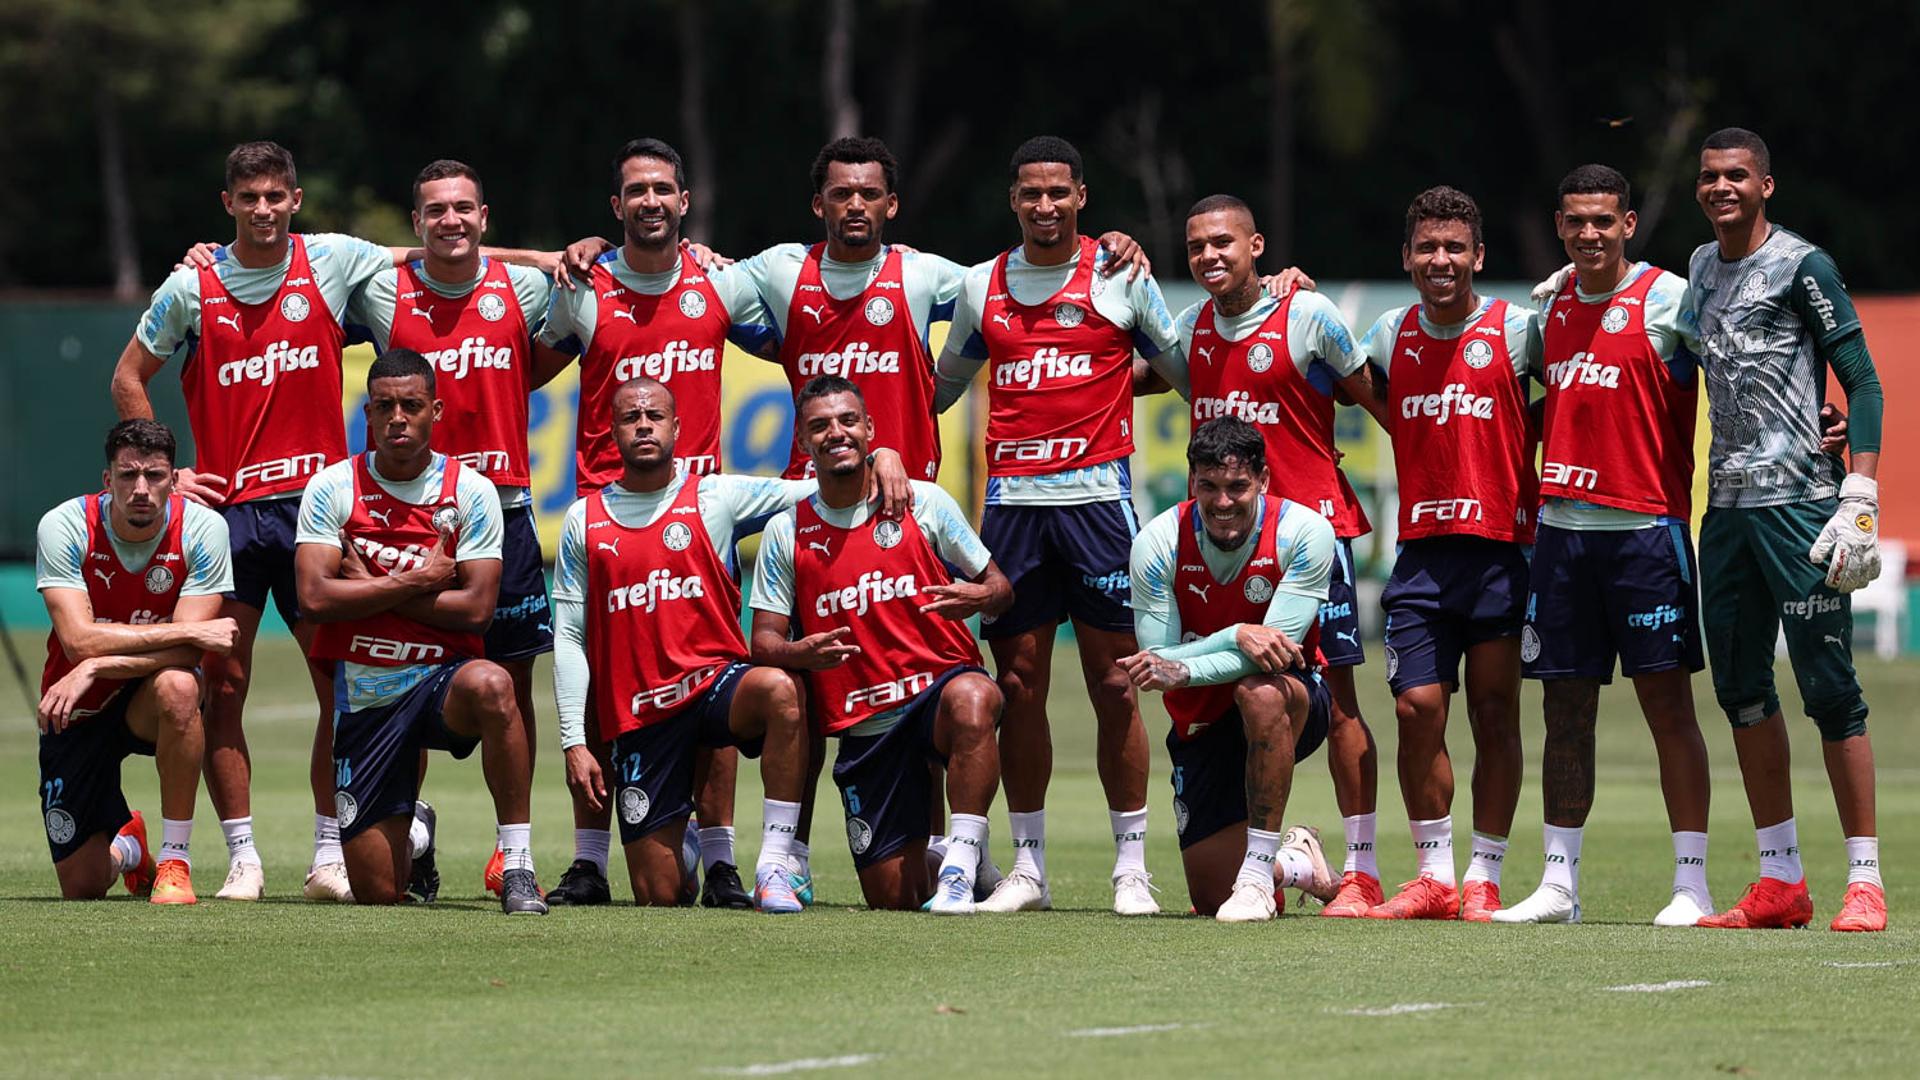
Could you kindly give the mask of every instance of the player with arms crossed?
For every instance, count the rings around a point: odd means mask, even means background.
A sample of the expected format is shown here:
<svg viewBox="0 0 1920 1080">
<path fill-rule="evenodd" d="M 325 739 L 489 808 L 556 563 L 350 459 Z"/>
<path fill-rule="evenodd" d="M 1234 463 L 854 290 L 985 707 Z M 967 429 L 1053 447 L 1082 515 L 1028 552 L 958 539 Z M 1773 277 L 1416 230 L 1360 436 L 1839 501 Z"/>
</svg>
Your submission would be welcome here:
<svg viewBox="0 0 1920 1080">
<path fill-rule="evenodd" d="M 1148 748 L 1133 686 L 1116 661 L 1138 651 L 1129 608 L 1128 559 L 1137 524 L 1130 497 L 1133 389 L 1148 376 L 1135 351 L 1167 368 L 1159 373 L 1184 394 L 1179 372 L 1160 359 L 1179 342 L 1159 288 L 1148 274 L 1122 285 L 1100 272 L 1108 256 L 1099 243 L 1077 232 L 1078 215 L 1088 199 L 1080 153 L 1063 139 L 1041 135 L 1022 144 L 1012 157 L 1009 202 L 1022 230 L 1023 244 L 969 270 L 937 369 L 940 409 L 950 408 L 983 365 L 991 366 L 986 452 L 989 475 L 981 534 L 1013 582 L 1016 601 L 1006 613 L 982 622 L 1006 701 L 1001 733 L 1001 758 L 1015 852 L 1015 866 L 981 909 L 994 912 L 1050 908 L 1044 857 L 1046 792 L 1053 765 L 1046 705 L 1057 626 L 1071 618 L 1098 728 L 1097 761 L 1115 839 L 1114 911 L 1125 916 L 1158 913 L 1144 861 Z"/>
<path fill-rule="evenodd" d="M 1173 724 L 1166 743 L 1173 762 L 1174 808 L 1189 891 L 1196 912 L 1226 922 L 1258 922 L 1278 916 L 1276 888 L 1297 887 L 1327 902 L 1338 888 L 1312 828 L 1281 829 L 1295 763 L 1317 749 L 1329 731 L 1330 693 L 1318 673 L 1318 609 L 1326 598 L 1337 546 L 1333 528 L 1315 509 L 1270 494 L 1265 437 L 1252 423 L 1222 416 L 1199 425 L 1188 447 L 1190 498 L 1150 521 L 1132 544 L 1133 614 L 1142 650 L 1119 663 L 1139 690 L 1161 690 Z"/>
<path fill-rule="evenodd" d="M 867 902 L 871 907 L 913 911 L 929 900 L 935 914 L 973 914 L 976 877 L 987 848 L 988 811 L 999 780 L 999 757 L 994 735 L 1002 701 L 998 686 L 985 672 L 967 617 L 1003 611 L 1013 600 L 1011 587 L 948 494 L 930 481 L 914 481 L 913 513 L 897 521 L 872 513 L 867 455 L 873 428 L 861 390 L 847 379 L 827 374 L 810 380 L 799 394 L 799 436 L 813 462 L 820 493 L 768 522 L 754 577 L 752 650 L 755 661 L 805 672 L 814 731 L 841 739 L 833 774 L 846 808 L 848 840 Z M 924 828 L 935 795 L 928 761 L 944 767 L 952 824 L 936 878 L 929 880 Z"/>
<path fill-rule="evenodd" d="M 335 769 L 335 803 L 353 899 L 363 905 L 432 900 L 433 823 L 417 802 L 421 750 L 444 750 L 461 760 L 480 747 L 505 862 L 502 908 L 507 914 L 546 914 L 534 873 L 530 837 L 531 752 L 507 670 L 480 657 L 495 608 L 501 569 L 501 514 L 497 489 L 483 475 L 432 449 L 433 428 L 444 408 L 436 396 L 435 366 L 411 349 L 390 349 L 369 368 L 365 412 L 374 449 L 328 467 L 310 481 L 302 497 L 295 570 L 301 610 L 318 625 L 311 656 L 333 665 L 336 711 L 331 743 Z"/>
<path fill-rule="evenodd" d="M 176 494 L 175 441 L 170 429 L 149 418 L 117 423 L 105 441 L 104 491 L 65 502 L 44 514 L 37 530 L 36 579 L 52 623 L 38 709 L 41 810 L 62 895 L 66 899 L 102 899 L 118 875 L 131 893 L 157 904 L 194 904 L 188 849 L 203 749 L 199 664 L 205 654 L 226 654 L 238 633 L 234 620 L 218 616 L 222 595 L 232 584 L 225 522 L 215 513 Z M 120 763 L 131 753 L 156 757 L 163 829 L 158 863 L 149 851 L 144 818 L 128 808 L 120 784 Z"/>
</svg>

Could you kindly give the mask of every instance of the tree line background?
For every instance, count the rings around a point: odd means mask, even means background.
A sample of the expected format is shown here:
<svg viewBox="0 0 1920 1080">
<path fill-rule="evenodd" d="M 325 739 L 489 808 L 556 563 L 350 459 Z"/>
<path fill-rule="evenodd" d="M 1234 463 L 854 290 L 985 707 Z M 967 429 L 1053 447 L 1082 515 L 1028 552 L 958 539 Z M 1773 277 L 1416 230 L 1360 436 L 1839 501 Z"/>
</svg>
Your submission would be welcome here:
<svg viewBox="0 0 1920 1080">
<path fill-rule="evenodd" d="M 1771 142 L 1780 186 L 1772 216 L 1832 250 L 1857 291 L 1920 289 L 1910 205 L 1920 118 L 1912 104 L 1920 3 L 1863 3 L 1550 4 L 1525 0 L 1214 0 L 936 4 L 928 0 L 589 0 L 561 6 L 502 0 L 431 6 L 355 0 L 0 0 L 0 289 L 85 291 L 141 299 L 191 241 L 232 236 L 217 200 L 224 152 L 241 139 L 274 138 L 295 152 L 307 199 L 295 227 L 405 243 L 410 177 L 433 157 L 465 159 L 484 175 L 494 242 L 551 247 L 588 233 L 612 234 L 610 156 L 630 136 L 659 135 L 686 155 L 694 201 L 687 231 L 734 255 L 819 233 L 808 209 L 808 165 L 823 140 L 850 132 L 882 136 L 901 160 L 902 213 L 890 236 L 969 262 L 1018 239 L 1006 206 L 1007 157 L 1029 134 L 1063 134 L 1086 154 L 1091 201 L 1083 226 L 1134 232 L 1170 278 L 1181 273 L 1183 212 L 1200 195 L 1229 191 L 1252 203 L 1269 241 L 1268 266 L 1297 262 L 1330 279 L 1395 277 L 1405 203 L 1424 186 L 1449 182 L 1477 196 L 1487 217 L 1488 277 L 1534 278 L 1562 262 L 1548 219 L 1556 180 L 1576 163 L 1603 160 L 1630 175 L 1641 220 L 1634 253 L 1677 270 L 1707 233 L 1690 194 L 1698 139 L 1720 125 L 1752 126 Z"/>
</svg>

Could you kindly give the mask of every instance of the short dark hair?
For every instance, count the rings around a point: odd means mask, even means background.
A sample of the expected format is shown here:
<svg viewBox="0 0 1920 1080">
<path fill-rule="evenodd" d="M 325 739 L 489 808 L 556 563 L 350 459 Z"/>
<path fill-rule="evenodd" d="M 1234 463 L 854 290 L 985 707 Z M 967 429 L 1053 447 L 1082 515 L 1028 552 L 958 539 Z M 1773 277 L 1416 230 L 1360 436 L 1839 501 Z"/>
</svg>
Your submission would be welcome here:
<svg viewBox="0 0 1920 1080">
<path fill-rule="evenodd" d="M 836 375 L 820 375 L 812 378 L 803 386 L 795 401 L 796 415 L 807 401 L 842 393 L 851 393 L 865 405 L 864 395 L 856 384 L 846 378 Z"/>
<path fill-rule="evenodd" d="M 1470 230 L 1473 244 L 1478 247 L 1482 242 L 1482 217 L 1476 202 L 1463 192 L 1446 184 L 1430 188 L 1416 196 L 1409 206 L 1406 215 L 1404 243 L 1409 246 L 1417 224 L 1427 221 L 1456 221 L 1466 224 Z"/>
<path fill-rule="evenodd" d="M 1563 204 L 1566 196 L 1578 194 L 1615 195 L 1622 213 L 1631 208 L 1631 189 L 1627 178 L 1617 170 L 1603 164 L 1585 164 L 1574 169 L 1561 180 L 1557 190 L 1557 203 Z"/>
<path fill-rule="evenodd" d="M 170 466 L 174 464 L 177 452 L 176 439 L 169 427 L 160 421 L 150 418 L 134 418 L 120 421 L 111 428 L 105 441 L 105 459 L 110 466 L 120 450 L 130 448 L 141 454 L 163 454 Z"/>
<path fill-rule="evenodd" d="M 1068 166 L 1072 180 L 1077 183 L 1082 181 L 1084 172 L 1083 160 L 1079 152 L 1069 141 L 1056 136 L 1043 135 L 1029 138 L 1018 147 L 1011 158 L 1010 169 L 1010 178 L 1017 181 L 1022 166 L 1034 163 L 1062 163 Z"/>
<path fill-rule="evenodd" d="M 634 138 L 624 145 L 613 162 L 614 191 L 617 196 L 622 189 L 622 170 L 625 162 L 636 157 L 649 157 L 668 163 L 673 169 L 676 186 L 685 191 L 687 186 L 683 161 L 678 151 L 662 140 L 650 137 Z"/>
<path fill-rule="evenodd" d="M 853 136 L 835 139 L 821 148 L 811 167 L 812 191 L 817 194 L 823 190 L 829 165 L 836 162 L 850 164 L 877 163 L 881 168 L 886 189 L 890 193 L 897 191 L 898 162 L 881 139 L 864 136 Z"/>
<path fill-rule="evenodd" d="M 1730 127 L 1720 129 L 1708 135 L 1701 145 L 1701 151 L 1740 149 L 1748 150 L 1755 158 L 1759 173 L 1763 176 L 1770 175 L 1770 151 L 1765 141 L 1756 132 L 1738 127 Z"/>
<path fill-rule="evenodd" d="M 436 383 L 433 365 L 419 352 L 405 348 L 391 348 L 379 355 L 369 367 L 367 377 L 367 385 L 369 393 L 375 380 L 387 378 L 405 378 L 415 376 L 423 377 L 429 393 L 436 392 Z"/>
<path fill-rule="evenodd" d="M 474 168 L 460 161 L 449 159 L 438 159 L 425 166 L 414 179 L 412 186 L 412 202 L 415 207 L 420 206 L 421 190 L 425 183 L 443 179 L 458 178 L 470 179 L 474 184 L 478 201 L 484 204 L 484 189 L 478 173 Z"/>
<path fill-rule="evenodd" d="M 225 165 L 225 186 L 230 192 L 239 181 L 264 176 L 284 178 L 290 187 L 297 187 L 297 175 L 293 157 L 289 151 L 273 141 L 252 141 L 237 145 L 228 154 Z"/>
<path fill-rule="evenodd" d="M 1225 467 L 1236 462 L 1246 467 L 1249 472 L 1256 475 L 1267 467 L 1265 441 L 1259 430 L 1246 421 L 1230 416 L 1208 420 L 1193 432 L 1187 452 L 1190 471 L 1208 467 Z"/>
</svg>

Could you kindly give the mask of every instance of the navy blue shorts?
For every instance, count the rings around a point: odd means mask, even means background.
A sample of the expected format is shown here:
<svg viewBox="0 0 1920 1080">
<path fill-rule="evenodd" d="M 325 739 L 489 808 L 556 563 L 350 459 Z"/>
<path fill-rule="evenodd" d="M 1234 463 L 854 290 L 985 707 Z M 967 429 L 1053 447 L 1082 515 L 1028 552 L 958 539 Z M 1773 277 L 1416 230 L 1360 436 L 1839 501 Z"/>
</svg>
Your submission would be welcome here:
<svg viewBox="0 0 1920 1080">
<path fill-rule="evenodd" d="M 1005 638 L 1072 619 L 1095 629 L 1131 633 L 1130 553 L 1139 526 L 1130 501 L 1117 500 L 1070 506 L 989 505 L 983 510 L 981 539 L 1011 583 L 1015 594 L 1011 608 L 996 618 L 982 618 L 983 638 Z"/>
<path fill-rule="evenodd" d="M 480 743 L 479 737 L 459 735 L 445 726 L 443 712 L 452 681 L 466 659 L 435 666 L 428 675 L 391 702 L 351 712 L 345 708 L 345 678 L 335 675 L 336 701 L 333 736 L 336 814 L 343 844 L 383 819 L 412 814 L 419 790 L 419 750 L 444 750 L 457 759 L 467 758 Z"/>
<path fill-rule="evenodd" d="M 1328 599 L 1320 605 L 1318 620 L 1319 645 L 1328 667 L 1352 667 L 1365 663 L 1365 654 L 1360 635 L 1351 540 L 1343 538 L 1337 542 L 1329 584 Z"/>
<path fill-rule="evenodd" d="M 668 719 L 619 735 L 612 744 L 610 758 L 622 845 L 629 844 L 692 813 L 695 757 L 697 749 L 738 746 L 745 757 L 759 757 L 761 740 L 748 744 L 736 741 L 729 726 L 731 704 L 741 678 L 752 668 L 748 663 L 738 662 L 729 665 L 701 694 Z"/>
<path fill-rule="evenodd" d="M 896 725 L 877 735 L 842 735 L 831 775 L 842 796 L 848 843 L 857 870 L 890 859 L 908 840 L 927 837 L 930 807 L 936 791 L 929 764 L 945 765 L 947 759 L 936 750 L 934 735 L 941 693 L 954 677 L 969 672 L 987 675 L 983 668 L 961 664 L 942 673 L 933 684 L 904 705 Z"/>
<path fill-rule="evenodd" d="M 1697 565 L 1687 526 L 1677 523 L 1625 531 L 1570 530 L 1543 524 L 1539 528 L 1534 551 L 1522 644 L 1523 673 L 1529 678 L 1611 680 L 1618 655 L 1621 674 L 1628 677 L 1674 670 L 1697 672 L 1705 668 L 1700 629 Z"/>
<path fill-rule="evenodd" d="M 265 612 L 270 594 L 276 611 L 289 628 L 299 620 L 294 568 L 294 556 L 300 500 L 297 496 L 256 500 L 223 507 L 220 511 L 229 528 L 234 589 L 223 595 Z"/>
<path fill-rule="evenodd" d="M 1248 817 L 1246 794 L 1247 747 L 1242 718 L 1237 709 L 1232 709 L 1192 739 L 1182 741 L 1170 730 L 1166 743 L 1173 764 L 1172 777 L 1176 831 L 1183 850 L 1225 828 L 1244 823 Z M 1327 737 L 1331 711 L 1331 694 L 1320 676 L 1296 671 L 1287 673 L 1305 684 L 1309 692 L 1307 720 L 1296 740 L 1294 755 L 1296 764 L 1314 754 Z"/>
<path fill-rule="evenodd" d="M 1385 639 L 1386 673 L 1393 694 L 1426 685 L 1458 686 L 1460 661 L 1467 649 L 1484 642 L 1521 634 L 1529 577 L 1526 549 L 1518 544 L 1468 536 L 1445 536 L 1414 540 L 1402 545 L 1381 600 L 1387 617 Z"/>
<path fill-rule="evenodd" d="M 503 539 L 502 572 L 494 616 L 484 638 L 485 658 L 498 661 L 522 660 L 553 651 L 554 641 L 542 554 L 531 505 L 505 509 L 502 517 Z"/>
<path fill-rule="evenodd" d="M 116 832 L 132 818 L 121 788 L 121 762 L 130 755 L 154 756 L 155 745 L 137 737 L 127 725 L 127 711 L 138 683 L 125 685 L 97 712 L 74 723 L 60 733 L 39 735 L 40 792 L 42 813 L 52 858 L 56 864 L 70 857 L 95 834 Z"/>
</svg>

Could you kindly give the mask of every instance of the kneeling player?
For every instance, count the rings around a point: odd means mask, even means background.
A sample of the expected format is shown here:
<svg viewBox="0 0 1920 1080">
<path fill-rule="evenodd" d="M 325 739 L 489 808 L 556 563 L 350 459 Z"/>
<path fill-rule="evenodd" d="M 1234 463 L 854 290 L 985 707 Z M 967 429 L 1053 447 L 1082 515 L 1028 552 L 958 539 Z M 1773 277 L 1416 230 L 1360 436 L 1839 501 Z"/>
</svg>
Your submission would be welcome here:
<svg viewBox="0 0 1920 1080">
<path fill-rule="evenodd" d="M 106 441 L 105 491 L 64 502 L 43 516 L 38 526 L 36 579 L 52 621 L 38 713 L 41 809 L 63 898 L 103 899 L 117 874 L 131 893 L 159 904 L 194 904 L 188 848 L 203 749 L 202 686 L 196 667 L 205 653 L 227 654 L 238 632 L 235 620 L 217 617 L 223 592 L 232 587 L 226 524 L 216 513 L 175 494 L 175 438 L 165 426 L 147 418 L 116 424 Z M 158 865 L 149 852 L 143 816 L 129 810 L 120 789 L 120 763 L 130 754 L 155 756 L 160 780 L 163 834 Z"/>
<path fill-rule="evenodd" d="M 848 840 L 867 903 L 872 907 L 911 911 L 930 899 L 935 914 L 972 914 L 975 880 L 987 839 L 987 813 L 1000 777 L 995 731 L 1003 702 L 998 686 L 985 672 L 967 617 L 1004 611 L 1012 602 L 1012 588 L 948 494 L 933 483 L 915 481 L 912 513 L 897 521 L 872 513 L 867 449 L 875 431 L 859 388 L 844 378 L 823 375 L 807 382 L 797 400 L 798 441 L 815 466 L 820 493 L 768 523 L 754 579 L 753 656 L 760 662 L 806 671 L 815 731 L 842 740 L 833 773 L 846 810 Z M 928 762 L 945 766 L 952 824 L 936 881 L 929 881 L 925 829 L 933 782 Z M 954 581 L 949 564 L 971 580 Z"/>
<path fill-rule="evenodd" d="M 352 896 L 359 903 L 392 904 L 407 896 L 429 901 L 437 891 L 430 818 L 416 825 L 420 750 L 440 749 L 462 760 L 481 747 L 483 768 L 494 801 L 505 868 L 501 907 L 509 914 L 545 914 L 532 863 L 529 815 L 531 760 L 510 674 L 497 664 L 482 659 L 484 633 L 493 615 L 501 571 L 502 517 L 497 491 L 483 475 L 430 448 L 432 429 L 441 412 L 432 366 L 415 351 L 393 348 L 369 368 L 366 416 L 374 449 L 323 469 L 304 489 L 296 541 L 295 572 L 301 611 L 319 625 L 311 655 L 337 664 L 333 749 L 337 813 Z"/>
<path fill-rule="evenodd" d="M 1119 661 L 1137 688 L 1162 691 L 1174 725 L 1167 742 L 1174 763 L 1175 815 L 1190 894 L 1196 912 L 1227 922 L 1265 921 L 1278 915 L 1277 887 L 1298 887 L 1326 902 L 1339 890 L 1311 828 L 1280 831 L 1295 762 L 1317 750 L 1329 730 L 1330 694 L 1318 675 L 1317 618 L 1331 575 L 1336 540 L 1331 526 L 1313 509 L 1265 494 L 1269 479 L 1263 436 L 1246 421 L 1220 417 L 1197 429 L 1188 450 L 1191 498 L 1153 519 L 1134 542 L 1131 556 L 1136 632 L 1144 649 Z"/>
</svg>

